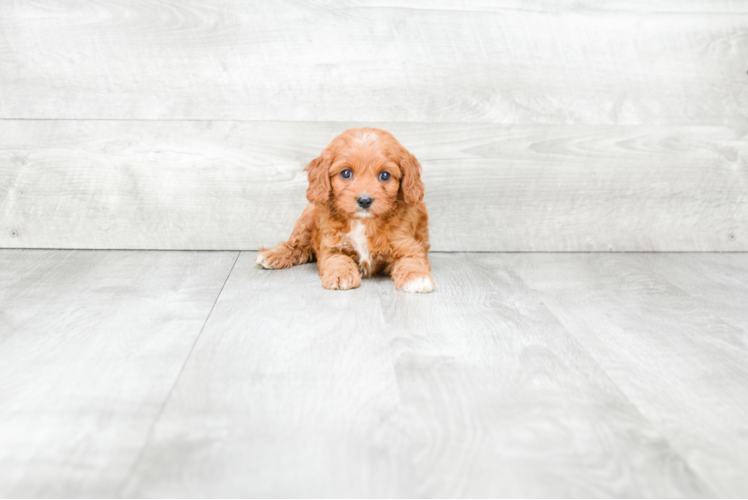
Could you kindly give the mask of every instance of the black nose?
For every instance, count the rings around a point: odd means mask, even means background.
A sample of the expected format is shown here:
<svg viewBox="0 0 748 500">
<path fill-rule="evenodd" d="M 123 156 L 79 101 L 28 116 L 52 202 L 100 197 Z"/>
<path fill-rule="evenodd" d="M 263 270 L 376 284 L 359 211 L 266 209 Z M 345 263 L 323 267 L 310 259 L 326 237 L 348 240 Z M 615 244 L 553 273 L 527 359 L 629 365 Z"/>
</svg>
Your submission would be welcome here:
<svg viewBox="0 0 748 500">
<path fill-rule="evenodd" d="M 357 199 L 357 201 L 358 205 L 362 208 L 364 209 L 368 209 L 372 204 L 373 203 L 373 199 L 367 196 L 362 196 Z"/>
</svg>

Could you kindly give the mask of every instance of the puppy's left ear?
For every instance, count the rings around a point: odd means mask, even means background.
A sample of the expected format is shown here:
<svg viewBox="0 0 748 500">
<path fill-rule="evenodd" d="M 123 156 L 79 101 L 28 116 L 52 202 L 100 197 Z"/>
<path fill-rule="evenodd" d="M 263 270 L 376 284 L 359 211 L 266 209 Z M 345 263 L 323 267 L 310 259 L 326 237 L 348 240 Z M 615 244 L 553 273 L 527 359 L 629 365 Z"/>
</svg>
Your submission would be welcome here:
<svg viewBox="0 0 748 500">
<path fill-rule="evenodd" d="M 329 173 L 329 163 L 325 158 L 327 152 L 323 152 L 319 157 L 311 161 L 304 169 L 307 172 L 309 185 L 306 193 L 308 200 L 316 205 L 325 205 L 330 198 L 331 188 Z"/>
<path fill-rule="evenodd" d="M 425 187 L 421 179 L 421 165 L 415 157 L 407 151 L 403 149 L 400 156 L 400 167 L 403 175 L 400 182 L 400 187 L 405 203 L 411 205 L 415 205 L 423 199 Z"/>
</svg>

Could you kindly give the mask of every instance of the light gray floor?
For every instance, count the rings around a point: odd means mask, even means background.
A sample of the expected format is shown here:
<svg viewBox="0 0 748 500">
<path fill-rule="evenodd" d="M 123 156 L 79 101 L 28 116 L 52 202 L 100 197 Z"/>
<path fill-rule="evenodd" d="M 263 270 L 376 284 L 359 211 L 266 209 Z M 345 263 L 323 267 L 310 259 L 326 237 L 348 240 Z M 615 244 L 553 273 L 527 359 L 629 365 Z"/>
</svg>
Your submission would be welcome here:
<svg viewBox="0 0 748 500">
<path fill-rule="evenodd" d="M 283 271 L 264 271 L 254 267 L 254 252 L 187 252 L 0 250 L 0 496 L 333 496 L 523 496 L 748 496 L 748 254 L 432 254 L 437 293 L 415 296 L 397 292 L 387 278 L 365 280 L 360 290 L 337 293 L 321 289 L 314 264 Z"/>
</svg>

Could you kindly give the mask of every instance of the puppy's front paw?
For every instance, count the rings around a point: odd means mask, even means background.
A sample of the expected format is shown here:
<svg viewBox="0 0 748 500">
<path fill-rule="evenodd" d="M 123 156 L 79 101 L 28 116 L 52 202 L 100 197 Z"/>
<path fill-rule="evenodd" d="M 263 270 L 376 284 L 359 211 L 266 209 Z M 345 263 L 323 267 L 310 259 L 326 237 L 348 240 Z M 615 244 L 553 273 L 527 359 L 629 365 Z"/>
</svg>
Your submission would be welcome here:
<svg viewBox="0 0 748 500">
<path fill-rule="evenodd" d="M 267 252 L 262 251 L 256 256 L 255 261 L 257 265 L 265 269 L 276 269 L 272 262 L 268 257 Z"/>
<path fill-rule="evenodd" d="M 359 287 L 361 283 L 361 276 L 357 269 L 351 269 L 339 270 L 327 273 L 322 276 L 322 286 L 327 289 L 334 290 L 346 290 Z"/>
<path fill-rule="evenodd" d="M 259 252 L 255 259 L 256 264 L 265 269 L 286 269 L 296 265 L 304 263 L 306 260 L 301 252 L 288 247 L 284 244 L 280 244 L 272 249 L 264 249 Z"/>
<path fill-rule="evenodd" d="M 428 274 L 422 275 L 412 277 L 407 281 L 404 282 L 398 289 L 405 292 L 414 293 L 429 293 L 435 290 L 435 284 L 433 278 Z"/>
</svg>

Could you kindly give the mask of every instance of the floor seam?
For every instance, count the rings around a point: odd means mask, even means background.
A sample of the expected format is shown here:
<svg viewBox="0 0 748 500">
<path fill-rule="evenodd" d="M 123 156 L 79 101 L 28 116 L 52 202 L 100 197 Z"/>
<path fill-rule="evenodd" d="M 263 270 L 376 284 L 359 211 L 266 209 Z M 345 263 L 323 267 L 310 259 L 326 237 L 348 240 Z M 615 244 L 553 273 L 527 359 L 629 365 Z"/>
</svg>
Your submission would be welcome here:
<svg viewBox="0 0 748 500">
<path fill-rule="evenodd" d="M 649 424 L 652 429 L 656 431 L 660 438 L 664 441 L 675 456 L 677 456 L 693 475 L 696 478 L 701 481 L 703 485 L 709 488 L 714 498 L 721 498 L 719 491 L 712 483 L 695 470 L 690 462 L 677 448 L 665 434 L 660 427 L 653 422 L 614 379 L 593 354 L 579 339 L 573 332 L 573 331 L 553 310 L 546 302 L 539 291 L 533 288 L 519 273 L 512 271 L 512 274 L 522 281 L 529 291 L 534 293 L 546 311 L 554 318 L 556 322 L 566 333 L 576 346 L 586 354 L 589 359 L 600 371 L 605 377 L 618 391 L 621 396 L 635 411 L 641 418 Z"/>
<path fill-rule="evenodd" d="M 172 385 L 166 395 L 149 428 L 141 449 L 121 483 L 116 490 L 115 496 L 121 498 L 124 491 L 131 481 L 138 466 L 151 440 L 153 432 L 165 409 L 172 396 L 175 389 L 193 352 L 198 341 L 201 336 L 224 289 L 242 252 L 239 251 L 208 313 L 183 362 Z"/>
</svg>

